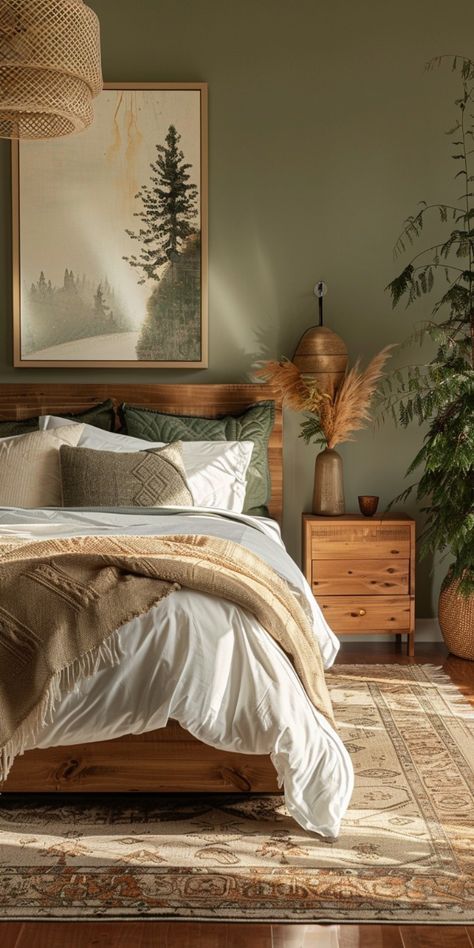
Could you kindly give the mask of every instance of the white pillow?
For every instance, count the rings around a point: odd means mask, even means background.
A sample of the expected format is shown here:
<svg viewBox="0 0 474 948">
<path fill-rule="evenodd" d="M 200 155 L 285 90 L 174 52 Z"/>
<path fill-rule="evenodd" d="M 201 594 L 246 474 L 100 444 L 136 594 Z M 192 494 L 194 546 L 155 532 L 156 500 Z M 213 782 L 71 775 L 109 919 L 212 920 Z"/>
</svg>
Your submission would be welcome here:
<svg viewBox="0 0 474 948">
<path fill-rule="evenodd" d="M 79 423 L 72 424 L 67 422 L 60 430 L 36 431 L 27 434 L 0 439 L 0 506 L 25 507 L 38 507 L 61 506 L 61 485 L 59 447 L 64 444 L 76 447 L 83 433 L 83 425 Z"/>
<path fill-rule="evenodd" d="M 196 506 L 217 508 L 239 513 L 243 511 L 246 489 L 246 476 L 254 446 L 252 441 L 181 441 L 186 477 Z M 78 443 L 79 447 L 120 452 L 140 451 L 164 446 L 164 442 L 152 442 L 104 430 L 84 424 L 83 433 Z M 58 429 L 70 423 L 68 419 L 52 416 L 43 416 L 38 420 L 41 430 Z"/>
</svg>

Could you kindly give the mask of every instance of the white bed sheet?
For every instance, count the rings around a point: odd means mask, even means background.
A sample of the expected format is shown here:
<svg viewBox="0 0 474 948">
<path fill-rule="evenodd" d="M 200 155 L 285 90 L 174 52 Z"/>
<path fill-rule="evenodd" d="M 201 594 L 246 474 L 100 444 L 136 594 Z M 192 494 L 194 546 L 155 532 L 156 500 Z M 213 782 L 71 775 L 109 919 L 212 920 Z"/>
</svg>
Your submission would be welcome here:
<svg viewBox="0 0 474 948">
<path fill-rule="evenodd" d="M 78 683 L 74 691 L 63 698 L 35 746 L 46 747 L 109 739 L 165 726 L 173 718 L 197 738 L 216 748 L 246 753 L 270 754 L 284 788 L 288 810 L 303 828 L 332 837 L 336 836 L 353 790 L 353 772 L 349 756 L 333 728 L 312 705 L 285 654 L 250 613 L 228 601 L 183 588 L 119 629 L 119 640 L 123 656 L 120 663 Z M 288 582 L 310 618 L 326 667 L 333 663 L 339 643 L 328 627 L 303 576 L 285 550 L 275 521 L 223 512 L 189 509 L 106 511 L 93 510 L 0 508 L 0 538 L 24 540 L 64 536 L 112 534 L 156 535 L 171 534 L 204 534 L 229 538 L 258 554 Z"/>
</svg>

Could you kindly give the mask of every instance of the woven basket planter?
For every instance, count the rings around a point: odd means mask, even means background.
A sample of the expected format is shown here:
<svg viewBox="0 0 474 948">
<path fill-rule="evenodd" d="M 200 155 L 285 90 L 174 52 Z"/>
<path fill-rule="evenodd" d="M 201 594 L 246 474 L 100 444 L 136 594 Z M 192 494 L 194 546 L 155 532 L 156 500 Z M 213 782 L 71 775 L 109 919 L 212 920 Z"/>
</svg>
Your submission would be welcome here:
<svg viewBox="0 0 474 948">
<path fill-rule="evenodd" d="M 442 587 L 439 600 L 439 621 L 445 643 L 451 653 L 465 659 L 474 660 L 474 595 L 467 598 L 460 595 L 458 589 L 459 581 L 456 580 Z"/>
<path fill-rule="evenodd" d="M 99 23 L 96 14 L 81 0 L 0 0 L 0 137 L 14 139 L 39 139 L 61 136 L 86 128 L 93 120 L 92 99 L 102 90 Z"/>
</svg>

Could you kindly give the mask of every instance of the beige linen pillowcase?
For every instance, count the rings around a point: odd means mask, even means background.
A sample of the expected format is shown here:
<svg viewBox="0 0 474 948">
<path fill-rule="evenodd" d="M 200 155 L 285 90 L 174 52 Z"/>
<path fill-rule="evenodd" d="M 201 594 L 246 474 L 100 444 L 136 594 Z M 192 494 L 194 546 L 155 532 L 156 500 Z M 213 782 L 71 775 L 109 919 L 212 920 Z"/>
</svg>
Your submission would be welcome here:
<svg viewBox="0 0 474 948">
<path fill-rule="evenodd" d="M 25 507 L 38 507 L 61 506 L 61 484 L 59 448 L 63 445 L 74 446 L 78 443 L 84 428 L 83 424 L 73 424 L 49 431 L 37 431 L 27 434 L 0 440 L 0 506 Z"/>
<path fill-rule="evenodd" d="M 60 457 L 62 488 L 62 499 L 64 507 L 130 507 L 193 506 L 193 497 L 187 483 L 180 442 L 176 442 L 161 448 L 129 453 L 120 453 L 77 447 L 61 446 Z"/>
</svg>

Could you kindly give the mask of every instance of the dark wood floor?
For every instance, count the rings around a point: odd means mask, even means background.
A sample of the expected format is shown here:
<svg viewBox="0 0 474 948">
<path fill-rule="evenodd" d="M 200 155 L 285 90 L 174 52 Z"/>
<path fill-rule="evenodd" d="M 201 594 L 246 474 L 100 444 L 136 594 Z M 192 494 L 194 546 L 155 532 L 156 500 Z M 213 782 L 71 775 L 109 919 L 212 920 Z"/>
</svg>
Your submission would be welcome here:
<svg viewBox="0 0 474 948">
<path fill-rule="evenodd" d="M 345 925 L 339 926 L 144 922 L 63 923 L 59 922 L 24 923 L 0 922 L 0 948 L 474 948 L 474 926 L 441 926 Z M 415 658 L 408 658 L 402 650 L 391 644 L 351 642 L 342 646 L 339 658 L 340 663 L 389 662 L 398 663 L 429 662 L 442 665 L 453 680 L 474 705 L 474 664 L 448 655 L 443 645 L 418 644 Z"/>
<path fill-rule="evenodd" d="M 474 927 L 445 926 L 439 927 L 422 926 L 348 925 L 340 926 L 231 924 L 163 922 L 87 923 L 0 923 L 0 948 L 474 948 Z"/>
</svg>

